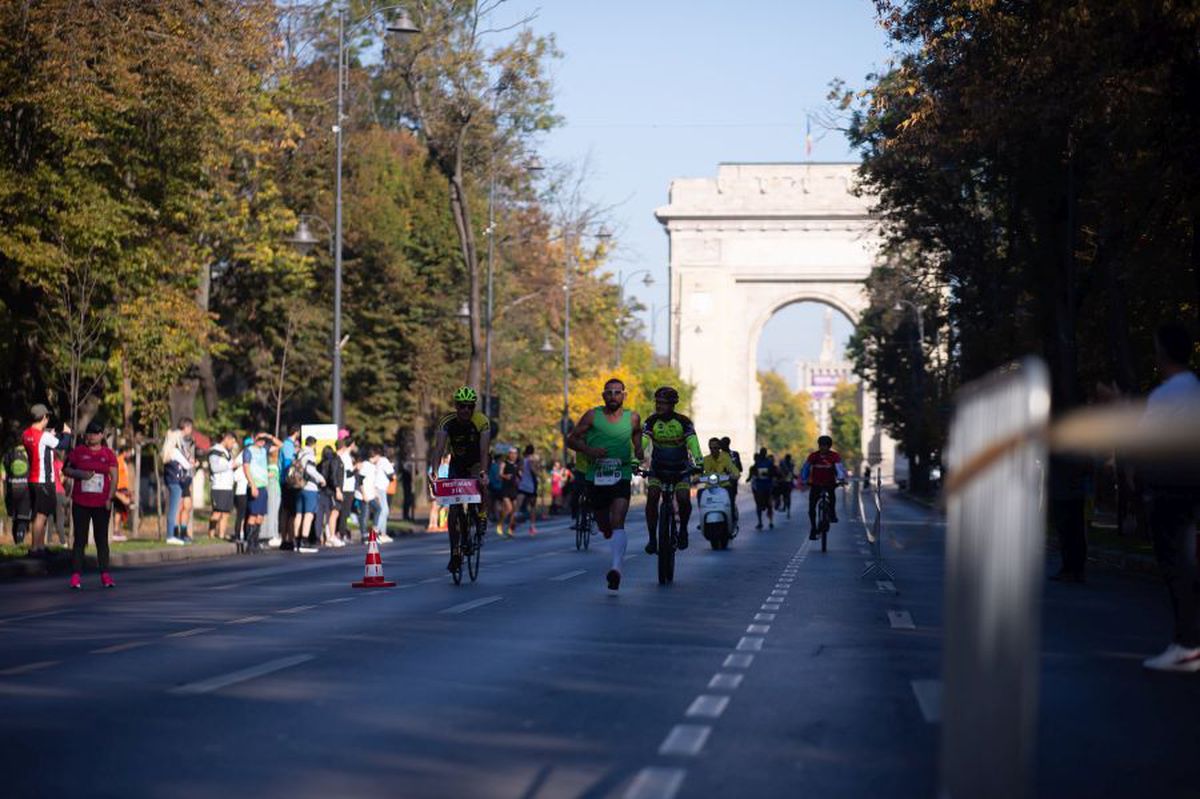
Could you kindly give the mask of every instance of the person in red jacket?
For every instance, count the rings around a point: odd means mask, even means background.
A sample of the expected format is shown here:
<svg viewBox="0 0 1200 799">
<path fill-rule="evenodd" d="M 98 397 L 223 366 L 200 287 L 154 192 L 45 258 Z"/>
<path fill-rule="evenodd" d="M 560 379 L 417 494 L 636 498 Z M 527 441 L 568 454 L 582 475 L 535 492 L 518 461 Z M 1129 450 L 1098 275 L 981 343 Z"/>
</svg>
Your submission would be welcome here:
<svg viewBox="0 0 1200 799">
<path fill-rule="evenodd" d="M 837 523 L 836 504 L 833 493 L 837 486 L 846 480 L 846 471 L 840 455 L 832 449 L 833 442 L 831 436 L 823 435 L 818 438 L 818 450 L 810 454 L 802 468 L 800 478 L 802 485 L 810 488 L 808 514 L 810 521 L 810 540 L 818 537 L 816 530 L 816 506 L 821 496 L 826 493 L 830 494 L 831 522 Z"/>
<path fill-rule="evenodd" d="M 104 443 L 104 427 L 97 421 L 93 421 L 86 427 L 84 444 L 76 447 L 69 454 L 64 470 L 65 474 L 73 479 L 72 502 L 73 530 L 74 535 L 72 560 L 73 568 L 70 587 L 76 590 L 81 588 L 81 574 L 90 527 L 95 540 L 102 585 L 111 589 L 115 584 L 109 573 L 109 546 L 108 531 L 118 474 L 117 455 Z"/>
<path fill-rule="evenodd" d="M 31 407 L 32 424 L 22 433 L 22 443 L 27 453 L 29 464 L 28 482 L 33 506 L 32 542 L 30 556 L 45 556 L 45 533 L 48 516 L 56 514 L 58 506 L 54 462 L 54 450 L 69 450 L 71 438 L 69 425 L 64 424 L 61 437 L 49 425 L 50 412 L 44 404 L 38 403 Z"/>
</svg>

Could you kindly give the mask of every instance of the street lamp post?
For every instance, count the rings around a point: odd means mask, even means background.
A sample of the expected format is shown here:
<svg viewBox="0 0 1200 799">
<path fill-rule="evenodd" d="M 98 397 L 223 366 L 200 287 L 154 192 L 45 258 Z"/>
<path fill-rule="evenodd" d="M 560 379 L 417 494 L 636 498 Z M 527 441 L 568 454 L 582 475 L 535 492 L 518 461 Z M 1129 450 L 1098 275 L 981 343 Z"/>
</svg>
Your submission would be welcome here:
<svg viewBox="0 0 1200 799">
<path fill-rule="evenodd" d="M 340 348 L 342 325 L 341 312 L 343 285 L 343 210 L 342 187 L 344 92 L 348 68 L 345 39 L 347 31 L 345 6 L 338 10 L 338 55 L 336 116 L 333 131 L 335 135 L 335 202 L 334 225 L 334 309 L 333 332 L 332 395 L 332 415 L 334 426 L 342 426 L 342 364 Z M 352 32 L 370 19 L 381 13 L 398 9 L 402 11 L 398 22 L 386 26 L 387 33 L 403 36 L 410 36 L 420 32 L 400 6 L 394 5 L 374 9 L 364 15 L 362 19 L 350 27 Z"/>
<path fill-rule="evenodd" d="M 619 292 L 618 297 L 617 320 L 615 335 L 614 358 L 614 368 L 620 365 L 621 357 L 622 335 L 621 322 L 623 318 L 624 304 L 624 293 L 627 282 L 638 275 L 644 275 L 643 285 L 648 288 L 655 283 L 649 269 L 640 269 L 622 279 L 622 272 L 618 270 L 618 280 Z"/>
</svg>

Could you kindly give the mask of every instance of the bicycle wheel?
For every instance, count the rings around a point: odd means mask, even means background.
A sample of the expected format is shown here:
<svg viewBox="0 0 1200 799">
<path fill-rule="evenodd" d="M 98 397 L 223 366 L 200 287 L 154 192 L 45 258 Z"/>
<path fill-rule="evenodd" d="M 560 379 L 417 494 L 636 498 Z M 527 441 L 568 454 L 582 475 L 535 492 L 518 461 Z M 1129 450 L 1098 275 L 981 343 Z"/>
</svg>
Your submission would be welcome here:
<svg viewBox="0 0 1200 799">
<path fill-rule="evenodd" d="M 821 538 L 821 548 L 822 552 L 827 552 L 827 545 L 828 531 L 830 526 L 827 500 L 823 497 L 818 506 L 818 528 Z"/>
<path fill-rule="evenodd" d="M 590 541 L 593 524 L 593 519 L 589 508 L 583 518 L 583 530 L 582 534 L 583 548 L 585 551 L 590 549 Z"/>
<path fill-rule="evenodd" d="M 672 582 L 674 571 L 675 542 L 674 529 L 674 508 L 664 491 L 664 500 L 660 509 L 658 537 L 658 577 L 660 585 Z"/>
<path fill-rule="evenodd" d="M 469 576 L 472 582 L 476 581 L 479 573 L 481 558 L 481 552 L 486 533 L 486 521 L 477 521 L 474 533 L 474 539 L 470 553 L 466 555 Z"/>
<path fill-rule="evenodd" d="M 452 541 L 457 530 L 460 546 L 465 540 L 465 516 L 460 505 L 451 506 L 448 516 L 447 524 Z M 458 569 L 451 570 L 451 575 L 455 585 L 460 585 L 462 581 L 462 562 L 460 558 Z"/>
<path fill-rule="evenodd" d="M 584 521 L 581 513 L 574 526 L 575 532 L 575 543 L 577 551 L 581 551 L 583 548 L 583 530 Z"/>
</svg>

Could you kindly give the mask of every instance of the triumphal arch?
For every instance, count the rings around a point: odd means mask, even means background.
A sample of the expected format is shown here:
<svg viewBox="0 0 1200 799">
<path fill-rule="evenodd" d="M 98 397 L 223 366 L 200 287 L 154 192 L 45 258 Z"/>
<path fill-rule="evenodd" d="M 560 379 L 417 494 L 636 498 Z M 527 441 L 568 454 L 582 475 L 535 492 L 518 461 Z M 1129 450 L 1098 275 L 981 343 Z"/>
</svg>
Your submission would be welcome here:
<svg viewBox="0 0 1200 799">
<path fill-rule="evenodd" d="M 729 435 L 740 452 L 749 453 L 755 446 L 755 418 L 762 404 L 756 373 L 758 340 L 765 325 L 775 312 L 795 302 L 816 301 L 831 306 L 856 324 L 868 301 L 863 283 L 878 258 L 880 239 L 878 222 L 869 214 L 873 198 L 856 193 L 856 164 L 744 164 L 720 164 L 715 178 L 681 178 L 671 182 L 669 204 L 655 211 L 670 239 L 670 358 L 683 377 L 697 387 L 691 410 L 700 436 Z M 893 475 L 894 444 L 876 426 L 874 396 L 860 389 L 863 424 L 862 451 L 880 464 L 886 480 Z"/>
</svg>

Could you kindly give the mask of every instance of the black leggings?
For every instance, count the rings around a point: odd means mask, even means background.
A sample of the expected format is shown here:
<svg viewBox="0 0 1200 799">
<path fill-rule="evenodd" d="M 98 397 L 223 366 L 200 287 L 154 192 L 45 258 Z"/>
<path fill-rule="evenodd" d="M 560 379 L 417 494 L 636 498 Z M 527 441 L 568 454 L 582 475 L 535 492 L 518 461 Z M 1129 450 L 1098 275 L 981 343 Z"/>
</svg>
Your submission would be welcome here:
<svg viewBox="0 0 1200 799">
<path fill-rule="evenodd" d="M 103 573 L 109 570 L 109 549 L 108 530 L 111 512 L 108 507 L 87 507 L 74 502 L 72 506 L 73 530 L 74 536 L 72 562 L 74 572 L 82 572 L 85 549 L 87 545 L 89 526 L 92 527 L 97 550 L 99 568 Z"/>
</svg>

